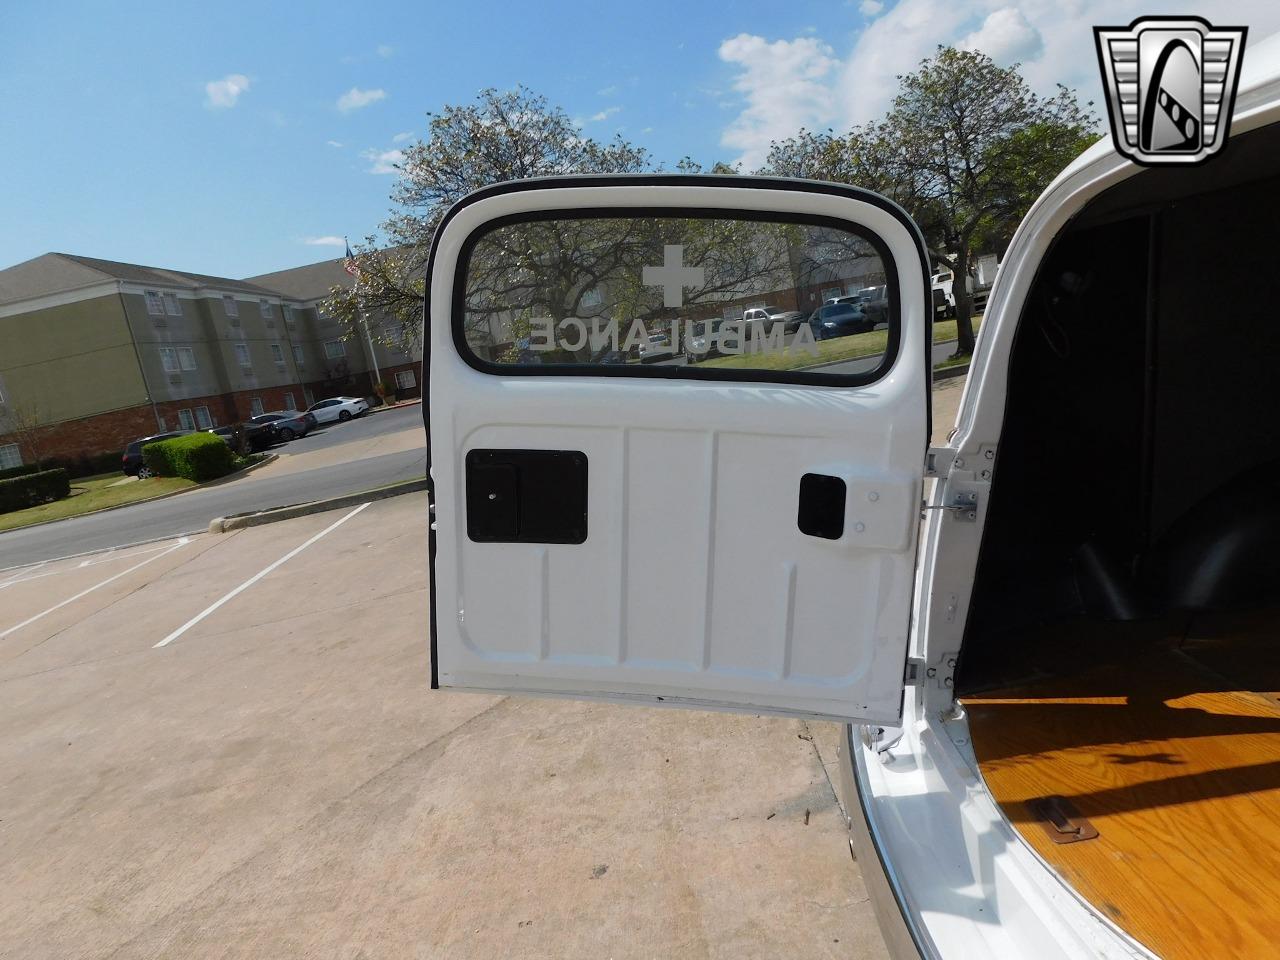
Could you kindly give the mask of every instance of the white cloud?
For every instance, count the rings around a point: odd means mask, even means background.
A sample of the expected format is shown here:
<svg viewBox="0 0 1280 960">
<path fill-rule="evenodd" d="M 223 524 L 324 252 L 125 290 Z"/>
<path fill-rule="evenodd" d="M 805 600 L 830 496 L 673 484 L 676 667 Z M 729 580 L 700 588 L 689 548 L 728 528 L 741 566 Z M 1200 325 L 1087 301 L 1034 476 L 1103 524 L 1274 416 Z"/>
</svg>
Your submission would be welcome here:
<svg viewBox="0 0 1280 960">
<path fill-rule="evenodd" d="M 327 235 L 323 236 L 305 237 L 302 242 L 307 245 L 345 247 L 345 240 L 343 237 L 332 235 Z"/>
<path fill-rule="evenodd" d="M 404 158 L 404 152 L 399 149 L 384 150 L 369 149 L 361 152 L 363 158 L 370 161 L 371 165 L 367 172 L 374 174 L 395 174 L 399 172 L 394 166 Z"/>
<path fill-rule="evenodd" d="M 1000 63 L 1009 63 L 1034 60 L 1044 51 L 1044 41 L 1042 35 L 1027 19 L 1019 9 L 1012 7 L 1004 7 L 989 14 L 979 29 L 971 33 L 957 44 L 960 49 L 982 51 Z"/>
<path fill-rule="evenodd" d="M 722 144 L 740 150 L 745 168 L 751 169 L 764 159 L 770 140 L 792 136 L 803 126 L 812 129 L 830 124 L 841 130 L 879 117 L 888 108 L 898 88 L 897 76 L 913 71 L 942 44 L 979 49 L 1003 65 L 1021 61 L 1023 75 L 1036 92 L 1052 95 L 1058 82 L 1077 89 L 1082 101 L 1092 101 L 1105 127 L 1105 113 L 1092 29 L 1094 25 L 1125 24 L 1152 11 L 1140 0 L 1024 0 L 1015 7 L 1007 0 L 900 0 L 888 7 L 880 0 L 861 0 L 859 11 L 873 19 L 839 55 L 809 37 L 768 42 L 763 38 L 744 34 L 724 41 L 719 48 L 719 59 L 739 69 L 733 85 L 746 101 L 722 135 Z M 1280 28 L 1280 5 L 1273 0 L 1192 0 L 1182 12 L 1198 14 L 1216 23 L 1248 23 L 1251 45 Z"/>
<path fill-rule="evenodd" d="M 608 97 L 617 93 L 618 89 L 617 85 L 610 85 L 596 91 L 597 95 L 603 97 Z"/>
<path fill-rule="evenodd" d="M 376 52 L 379 57 L 383 59 L 389 59 L 395 54 L 395 48 L 391 45 L 387 44 L 383 44 L 376 47 Z"/>
<path fill-rule="evenodd" d="M 620 106 L 611 106 L 594 114 L 589 118 L 589 122 L 601 122 L 618 113 L 622 110 Z"/>
<path fill-rule="evenodd" d="M 335 140 L 330 139 L 326 141 L 326 144 L 332 147 L 337 148 L 341 148 L 345 145 L 343 143 Z"/>
<path fill-rule="evenodd" d="M 250 81 L 248 77 L 242 74 L 230 74 L 219 80 L 211 81 L 205 84 L 206 99 L 205 106 L 212 109 L 227 109 L 235 106 L 241 94 L 247 92 L 250 88 Z"/>
<path fill-rule="evenodd" d="M 394 143 L 403 143 L 413 138 L 413 132 L 401 132 L 393 136 L 392 141 Z"/>
<path fill-rule="evenodd" d="M 336 102 L 337 109 L 343 113 L 363 108 L 386 98 L 387 94 L 383 89 L 362 90 L 354 86 L 351 90 L 340 96 Z"/>
<path fill-rule="evenodd" d="M 765 159 L 770 141 L 791 136 L 801 127 L 823 127 L 834 118 L 829 76 L 838 63 L 829 47 L 818 39 L 808 37 L 770 42 L 761 37 L 743 33 L 721 43 L 718 53 L 721 61 L 738 66 L 740 70 L 732 86 L 746 101 L 746 107 L 721 135 L 722 145 L 741 152 L 737 159 L 747 170 L 758 167 Z"/>
</svg>

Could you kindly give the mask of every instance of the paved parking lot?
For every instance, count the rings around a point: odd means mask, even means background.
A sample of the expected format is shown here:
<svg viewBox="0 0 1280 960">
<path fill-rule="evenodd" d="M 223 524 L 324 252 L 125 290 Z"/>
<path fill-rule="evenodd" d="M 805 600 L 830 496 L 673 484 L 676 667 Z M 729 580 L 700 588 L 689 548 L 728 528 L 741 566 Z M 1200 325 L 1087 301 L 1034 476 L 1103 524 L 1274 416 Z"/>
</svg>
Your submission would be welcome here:
<svg viewBox="0 0 1280 960">
<path fill-rule="evenodd" d="M 419 494 L 229 534 L 197 536 L 0 572 L 0 957 L 871 957 L 884 951 L 844 838 L 842 818 L 811 737 L 830 742 L 834 729 L 795 721 L 430 692 L 426 638 L 425 499 Z"/>
<path fill-rule="evenodd" d="M 876 957 L 884 955 L 827 775 L 837 728 L 829 724 L 428 691 L 425 496 L 419 494 L 223 535 L 201 535 L 0 570 L 0 958 L 329 957 Z M 964 381 L 952 379 L 934 390 L 934 442 L 949 430 Z M 400 443 L 401 426 L 388 418 L 381 443 Z"/>
</svg>

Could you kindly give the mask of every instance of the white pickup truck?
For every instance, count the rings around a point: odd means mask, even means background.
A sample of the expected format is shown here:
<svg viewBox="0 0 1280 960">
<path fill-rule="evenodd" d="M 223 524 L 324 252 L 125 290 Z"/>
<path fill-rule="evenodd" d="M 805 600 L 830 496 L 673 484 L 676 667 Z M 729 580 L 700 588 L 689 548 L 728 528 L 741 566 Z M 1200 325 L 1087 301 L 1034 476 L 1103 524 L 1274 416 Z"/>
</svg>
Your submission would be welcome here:
<svg viewBox="0 0 1280 960">
<path fill-rule="evenodd" d="M 984 255 L 977 260 L 974 276 L 968 277 L 967 288 L 971 298 L 971 306 L 976 310 L 984 310 L 988 300 L 990 292 L 999 269 L 999 261 L 995 255 Z M 956 305 L 954 291 L 954 272 L 944 268 L 931 276 L 932 301 L 936 318 L 949 318 L 956 316 Z"/>
<path fill-rule="evenodd" d="M 1008 249 L 949 441 L 930 447 L 929 265 L 918 229 L 895 204 L 853 187 L 742 177 L 645 176 L 531 181 L 487 188 L 455 205 L 435 236 L 428 288 L 432 686 L 832 720 L 846 725 L 840 768 L 852 844 L 893 955 L 934 958 L 1258 957 L 1275 955 L 1280 919 L 1280 500 L 1275 494 L 1280 422 L 1273 409 L 1280 328 L 1269 305 L 1270 241 L 1280 216 L 1280 47 L 1273 41 L 1249 48 L 1226 155 L 1203 165 L 1149 170 L 1123 159 L 1105 138 L 1070 165 L 1031 208 Z M 690 233 L 690 220 L 733 220 L 728 237 L 773 220 L 791 249 L 774 267 L 804 262 L 833 277 L 848 265 L 822 261 L 838 232 L 859 257 L 880 257 L 891 295 L 885 355 L 860 368 L 783 365 L 773 353 L 736 367 L 492 363 L 472 339 L 471 311 L 492 307 L 491 265 L 510 244 L 485 241 L 502 230 L 534 234 L 540 217 L 617 269 L 620 290 Z M 706 287 L 733 257 L 712 252 L 662 276 L 672 301 Z M 600 246 L 632 234 L 658 238 L 631 262 Z M 1215 277 L 1214 324 L 1204 324 L 1203 276 Z"/>
</svg>

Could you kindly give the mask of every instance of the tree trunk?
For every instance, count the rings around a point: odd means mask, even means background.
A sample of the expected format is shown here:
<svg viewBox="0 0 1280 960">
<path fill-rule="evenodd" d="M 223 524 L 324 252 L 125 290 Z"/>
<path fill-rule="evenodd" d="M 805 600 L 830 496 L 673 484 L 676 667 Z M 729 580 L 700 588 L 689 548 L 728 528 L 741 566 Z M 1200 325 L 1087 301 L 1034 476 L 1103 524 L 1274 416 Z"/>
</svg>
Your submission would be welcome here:
<svg viewBox="0 0 1280 960">
<path fill-rule="evenodd" d="M 971 355 L 974 351 L 975 339 L 971 320 L 972 310 L 972 299 L 969 287 L 969 253 L 967 241 L 959 243 L 955 255 L 955 269 L 953 273 L 952 290 L 955 303 L 958 342 L 954 356 L 958 357 Z"/>
</svg>

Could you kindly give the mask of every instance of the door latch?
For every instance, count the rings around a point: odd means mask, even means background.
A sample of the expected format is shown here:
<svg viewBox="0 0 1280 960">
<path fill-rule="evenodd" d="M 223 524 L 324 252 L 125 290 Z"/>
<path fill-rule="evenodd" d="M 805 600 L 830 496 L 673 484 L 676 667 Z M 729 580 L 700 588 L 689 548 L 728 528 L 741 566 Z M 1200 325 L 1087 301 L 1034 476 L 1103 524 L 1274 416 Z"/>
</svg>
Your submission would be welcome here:
<svg viewBox="0 0 1280 960">
<path fill-rule="evenodd" d="M 924 505 L 922 510 L 945 510 L 952 511 L 955 519 L 967 522 L 975 522 L 977 518 L 977 509 L 979 500 L 977 491 L 956 492 L 950 502 L 937 505 Z"/>
</svg>

